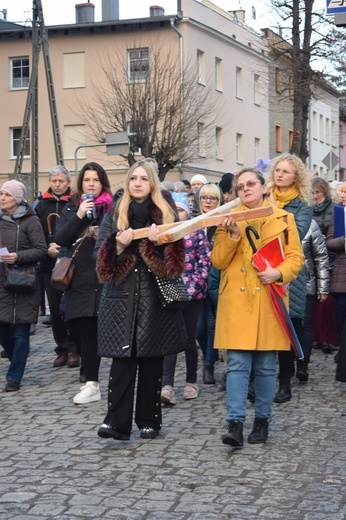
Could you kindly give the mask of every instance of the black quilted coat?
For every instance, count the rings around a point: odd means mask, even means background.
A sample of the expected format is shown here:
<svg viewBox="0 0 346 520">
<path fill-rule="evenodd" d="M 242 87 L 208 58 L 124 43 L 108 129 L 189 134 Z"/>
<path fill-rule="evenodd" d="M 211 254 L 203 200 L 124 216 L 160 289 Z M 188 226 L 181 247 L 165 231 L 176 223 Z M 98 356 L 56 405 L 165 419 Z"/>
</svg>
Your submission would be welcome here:
<svg viewBox="0 0 346 520">
<path fill-rule="evenodd" d="M 185 249 L 183 240 L 156 247 L 148 239 L 134 240 L 121 255 L 116 256 L 115 237 L 117 230 L 110 212 L 104 219 L 95 248 L 97 250 L 102 240 L 97 259 L 97 272 L 101 283 L 104 283 L 99 310 L 99 338 L 98 347 L 100 356 L 114 358 L 131 356 L 135 347 L 137 357 L 158 357 L 183 351 L 188 347 L 186 331 L 181 311 L 166 311 L 159 300 L 153 273 L 161 277 L 176 277 L 185 270 Z M 151 223 L 161 224 L 161 211 L 152 203 L 150 207 Z"/>
</svg>

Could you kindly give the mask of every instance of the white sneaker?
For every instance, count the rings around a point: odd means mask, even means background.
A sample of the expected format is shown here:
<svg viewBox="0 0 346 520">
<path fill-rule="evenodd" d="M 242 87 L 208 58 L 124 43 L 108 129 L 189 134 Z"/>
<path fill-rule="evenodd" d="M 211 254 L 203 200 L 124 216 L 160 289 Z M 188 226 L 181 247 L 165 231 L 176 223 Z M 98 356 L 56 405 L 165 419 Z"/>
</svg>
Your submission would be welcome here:
<svg viewBox="0 0 346 520">
<path fill-rule="evenodd" d="M 161 402 L 168 405 L 175 405 L 176 403 L 176 399 L 172 386 L 166 385 L 162 388 L 161 395 Z"/>
<path fill-rule="evenodd" d="M 185 400 L 187 400 L 194 399 L 198 397 L 199 393 L 198 385 L 194 383 L 187 383 L 185 386 L 183 396 Z"/>
<path fill-rule="evenodd" d="M 81 391 L 76 395 L 74 396 L 73 400 L 74 404 L 86 404 L 100 400 L 101 400 L 101 394 L 99 385 L 95 386 L 94 382 L 88 381 L 82 388 L 81 386 Z"/>
</svg>

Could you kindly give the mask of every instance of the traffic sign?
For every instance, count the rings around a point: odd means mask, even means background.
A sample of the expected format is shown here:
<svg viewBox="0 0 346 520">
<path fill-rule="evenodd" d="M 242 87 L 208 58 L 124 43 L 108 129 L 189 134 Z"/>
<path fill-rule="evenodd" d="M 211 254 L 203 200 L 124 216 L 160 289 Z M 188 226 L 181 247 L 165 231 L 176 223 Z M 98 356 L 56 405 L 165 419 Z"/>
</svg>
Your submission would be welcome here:
<svg viewBox="0 0 346 520">
<path fill-rule="evenodd" d="M 326 4 L 326 10 L 327 14 L 337 14 L 346 13 L 346 0 L 327 0 Z"/>
</svg>

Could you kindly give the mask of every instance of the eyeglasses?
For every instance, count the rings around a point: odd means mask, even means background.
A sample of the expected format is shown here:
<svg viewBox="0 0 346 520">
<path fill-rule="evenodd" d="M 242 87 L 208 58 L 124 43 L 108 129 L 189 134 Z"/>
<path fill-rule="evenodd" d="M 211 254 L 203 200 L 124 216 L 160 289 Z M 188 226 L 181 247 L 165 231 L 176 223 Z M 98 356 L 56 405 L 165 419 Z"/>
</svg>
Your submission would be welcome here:
<svg viewBox="0 0 346 520">
<path fill-rule="evenodd" d="M 214 202 L 219 200 L 219 198 L 215 196 L 202 196 L 201 195 L 200 200 L 205 201 L 210 200 L 208 201 Z"/>
<path fill-rule="evenodd" d="M 246 188 L 244 187 L 252 188 L 258 183 L 261 181 L 249 181 L 245 184 L 238 184 L 236 188 L 238 192 L 242 191 Z"/>
</svg>

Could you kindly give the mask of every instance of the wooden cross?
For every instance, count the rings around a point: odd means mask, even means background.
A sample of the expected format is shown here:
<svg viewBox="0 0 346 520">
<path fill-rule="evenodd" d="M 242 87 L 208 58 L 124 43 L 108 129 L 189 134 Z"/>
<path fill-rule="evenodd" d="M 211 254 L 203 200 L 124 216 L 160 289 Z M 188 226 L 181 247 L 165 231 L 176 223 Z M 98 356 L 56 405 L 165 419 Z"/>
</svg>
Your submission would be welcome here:
<svg viewBox="0 0 346 520">
<path fill-rule="evenodd" d="M 237 199 L 205 213 L 200 215 L 190 220 L 160 225 L 158 226 L 160 233 L 158 236 L 158 243 L 160 244 L 177 241 L 192 232 L 205 227 L 220 225 L 226 216 L 230 214 L 230 210 L 237 207 L 239 204 L 239 199 Z M 269 206 L 235 212 L 232 212 L 232 216 L 235 221 L 250 220 L 267 216 L 273 213 L 273 208 Z M 146 238 L 148 235 L 148 228 L 141 228 L 134 231 L 134 239 Z"/>
</svg>

